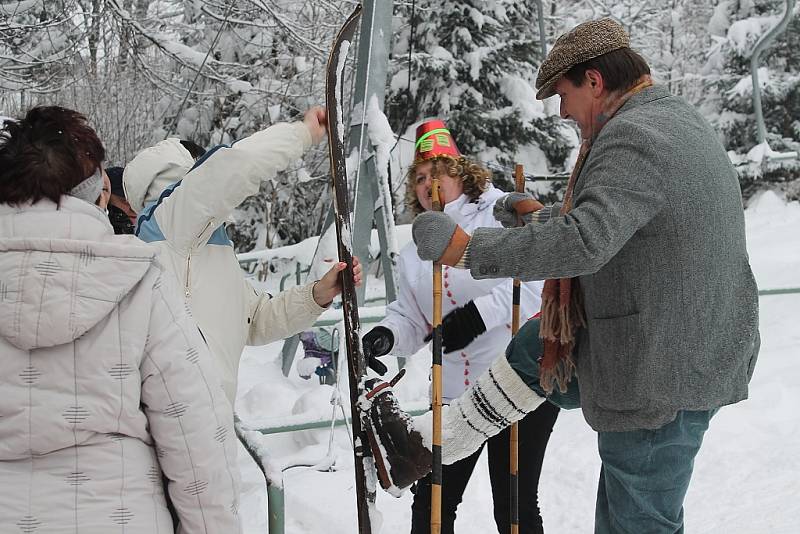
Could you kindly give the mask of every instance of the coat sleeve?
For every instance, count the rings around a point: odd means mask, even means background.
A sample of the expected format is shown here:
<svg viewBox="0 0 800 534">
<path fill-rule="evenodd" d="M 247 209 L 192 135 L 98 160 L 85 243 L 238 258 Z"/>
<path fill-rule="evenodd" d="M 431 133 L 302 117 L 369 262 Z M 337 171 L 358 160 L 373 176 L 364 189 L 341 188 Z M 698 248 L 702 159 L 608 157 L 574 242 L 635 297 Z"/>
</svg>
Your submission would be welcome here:
<svg viewBox="0 0 800 534">
<path fill-rule="evenodd" d="M 312 291 L 314 282 L 301 286 L 292 287 L 274 296 L 256 291 L 244 278 L 243 283 L 250 295 L 250 326 L 247 345 L 263 345 L 286 338 L 310 328 L 325 309 L 317 304 L 314 300 Z"/>
<path fill-rule="evenodd" d="M 480 228 L 475 230 L 469 245 L 469 267 L 475 279 L 513 277 L 528 280 L 581 276 L 595 273 L 614 257 L 632 236 L 656 216 L 667 202 L 659 182 L 659 152 L 645 131 L 621 119 L 609 122 L 603 130 L 579 178 L 582 187 L 574 199 L 574 207 L 567 215 L 554 217 L 544 224 L 529 224 L 520 228 Z"/>
<path fill-rule="evenodd" d="M 307 127 L 301 122 L 289 124 L 279 123 L 235 143 L 229 147 L 219 147 L 187 174 L 174 190 L 155 210 L 154 215 L 165 238 L 176 251 L 184 253 L 206 242 L 212 234 L 247 197 L 257 193 L 261 182 L 274 177 L 278 172 L 287 168 L 290 163 L 300 158 L 313 142 Z"/>
<path fill-rule="evenodd" d="M 208 349 L 180 300 L 178 292 L 167 276 L 160 276 L 154 285 L 151 314 L 141 369 L 141 400 L 163 472 L 168 480 L 167 489 L 178 514 L 182 533 L 209 532 L 240 532 L 238 506 L 240 481 L 236 458 L 236 437 L 233 427 L 233 412 L 216 376 Z"/>
<path fill-rule="evenodd" d="M 387 305 L 385 319 L 378 324 L 391 330 L 394 338 L 394 345 L 390 353 L 395 356 L 402 357 L 412 355 L 418 351 L 427 343 L 423 340 L 430 331 L 430 326 L 416 299 L 416 289 L 408 278 L 410 274 L 410 267 L 405 257 L 401 255 L 398 265 L 398 284 L 397 299 Z"/>
</svg>

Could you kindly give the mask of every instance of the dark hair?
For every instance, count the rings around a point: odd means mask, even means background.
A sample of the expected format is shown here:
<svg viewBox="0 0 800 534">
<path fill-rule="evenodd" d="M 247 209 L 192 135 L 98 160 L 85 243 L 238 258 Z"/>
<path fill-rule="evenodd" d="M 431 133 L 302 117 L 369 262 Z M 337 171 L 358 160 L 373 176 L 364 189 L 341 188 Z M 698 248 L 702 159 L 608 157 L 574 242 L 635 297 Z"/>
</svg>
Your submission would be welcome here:
<svg viewBox="0 0 800 534">
<path fill-rule="evenodd" d="M 187 140 L 180 140 L 181 145 L 190 153 L 192 157 L 196 160 L 202 157 L 206 152 L 206 150 L 197 144 L 191 141 Z"/>
<path fill-rule="evenodd" d="M 605 89 L 612 91 L 630 88 L 642 76 L 650 73 L 650 69 L 645 59 L 630 48 L 621 48 L 592 59 L 574 66 L 563 75 L 576 86 L 580 87 L 585 79 L 586 70 L 598 70 L 602 76 Z"/>
<path fill-rule="evenodd" d="M 45 197 L 59 204 L 61 196 L 66 194 L 75 186 L 94 173 L 105 157 L 105 150 L 97 135 L 82 114 L 72 110 L 55 106 L 31 108 L 23 119 L 15 121 L 6 121 L 0 131 L 0 202 L 17 205 L 28 202 L 36 203 Z"/>
</svg>

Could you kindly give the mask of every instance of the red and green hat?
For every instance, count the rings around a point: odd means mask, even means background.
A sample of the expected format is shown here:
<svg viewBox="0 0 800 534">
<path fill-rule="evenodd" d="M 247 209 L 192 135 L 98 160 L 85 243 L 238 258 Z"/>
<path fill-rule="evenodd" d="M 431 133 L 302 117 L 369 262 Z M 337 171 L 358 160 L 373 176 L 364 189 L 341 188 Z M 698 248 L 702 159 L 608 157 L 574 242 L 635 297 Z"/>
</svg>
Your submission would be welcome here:
<svg viewBox="0 0 800 534">
<path fill-rule="evenodd" d="M 446 127 L 443 121 L 436 119 L 424 122 L 417 127 L 416 136 L 414 164 L 417 164 L 430 159 L 441 157 L 459 158 L 461 155 L 450 132 Z"/>
</svg>

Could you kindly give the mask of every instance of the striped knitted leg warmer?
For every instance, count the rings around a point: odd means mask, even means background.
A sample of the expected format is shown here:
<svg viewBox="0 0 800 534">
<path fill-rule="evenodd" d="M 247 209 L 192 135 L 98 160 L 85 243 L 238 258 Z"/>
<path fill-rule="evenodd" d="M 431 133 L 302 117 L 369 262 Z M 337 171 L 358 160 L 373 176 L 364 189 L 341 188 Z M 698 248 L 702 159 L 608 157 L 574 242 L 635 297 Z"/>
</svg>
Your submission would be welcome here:
<svg viewBox="0 0 800 534">
<path fill-rule="evenodd" d="M 458 398 L 442 409 L 442 464 L 450 464 L 470 456 L 488 439 L 536 409 L 545 399 L 530 389 L 513 369 L 504 355 L 497 358 L 486 372 Z M 414 418 L 414 427 L 423 436 L 423 445 L 432 450 L 432 412 L 427 412 L 422 415 Z"/>
</svg>

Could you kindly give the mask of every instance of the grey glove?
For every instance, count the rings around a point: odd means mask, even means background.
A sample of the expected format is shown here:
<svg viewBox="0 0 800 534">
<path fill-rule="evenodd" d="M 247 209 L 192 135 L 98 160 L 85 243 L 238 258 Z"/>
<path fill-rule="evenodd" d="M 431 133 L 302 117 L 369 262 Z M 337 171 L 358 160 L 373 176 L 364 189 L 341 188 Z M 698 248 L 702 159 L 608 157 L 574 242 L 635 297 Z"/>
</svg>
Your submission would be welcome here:
<svg viewBox="0 0 800 534">
<path fill-rule="evenodd" d="M 493 210 L 493 214 L 496 220 L 500 222 L 505 228 L 518 227 L 518 215 L 514 208 L 517 203 L 524 200 L 533 200 L 533 196 L 528 193 L 518 192 L 511 192 L 496 201 Z M 532 213 L 528 213 L 522 216 L 522 223 L 529 224 L 532 220 Z"/>
<path fill-rule="evenodd" d="M 437 261 L 443 256 L 457 227 L 456 223 L 447 215 L 443 212 L 431 211 L 426 211 L 415 218 L 412 227 L 412 236 L 414 241 L 417 246 L 417 251 L 420 258 L 427 261 Z"/>
</svg>

